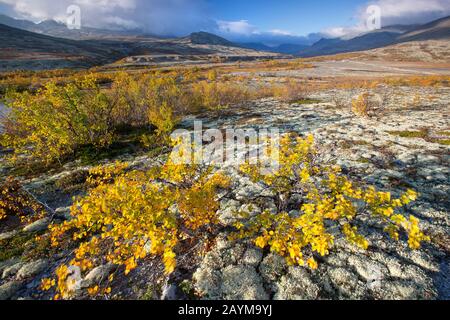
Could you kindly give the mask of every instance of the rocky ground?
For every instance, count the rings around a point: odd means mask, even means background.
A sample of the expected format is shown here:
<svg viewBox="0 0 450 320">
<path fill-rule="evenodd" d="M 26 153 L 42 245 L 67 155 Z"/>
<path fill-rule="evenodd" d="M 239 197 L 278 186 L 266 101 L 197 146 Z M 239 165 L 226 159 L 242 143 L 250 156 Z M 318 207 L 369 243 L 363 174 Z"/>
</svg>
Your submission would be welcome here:
<svg viewBox="0 0 450 320">
<path fill-rule="evenodd" d="M 157 267 L 155 261 L 148 261 L 127 280 L 121 283 L 121 292 L 125 298 L 160 298 L 159 291 L 167 298 L 181 298 L 186 296 L 179 287 L 189 287 L 206 299 L 450 299 L 449 267 L 450 235 L 450 175 L 449 116 L 450 90 L 446 88 L 379 87 L 373 91 L 379 102 L 377 110 L 372 117 L 355 117 L 350 109 L 351 101 L 361 90 L 335 90 L 312 94 L 309 98 L 314 100 L 285 103 L 271 99 L 260 100 L 234 107 L 217 115 L 185 119 L 183 125 L 189 127 L 193 120 L 203 120 L 206 128 L 254 128 L 277 127 L 286 132 L 313 133 L 325 160 L 338 163 L 353 180 L 373 185 L 397 194 L 410 187 L 420 192 L 421 197 L 409 210 L 422 220 L 424 229 L 433 240 L 420 251 L 411 251 L 404 242 L 394 242 L 369 222 L 363 233 L 368 235 L 371 245 L 368 251 L 361 251 L 339 239 L 330 255 L 321 260 L 317 272 L 301 267 L 288 267 L 282 258 L 268 252 L 264 252 L 247 243 L 232 243 L 226 240 L 227 233 L 221 234 L 207 255 L 191 263 L 190 276 L 183 283 L 149 282 Z M 66 259 L 64 251 L 47 258 L 16 256 L 0 262 L 0 299 L 47 299 L 51 297 L 39 291 L 40 280 L 51 275 L 54 268 Z M 72 196 L 84 192 L 76 187 L 69 190 L 62 188 L 58 181 L 88 169 L 76 162 L 65 166 L 63 170 L 43 174 L 36 178 L 24 181 L 26 188 L 56 211 L 55 217 L 60 220 L 67 219 Z M 243 207 L 251 198 L 255 214 L 264 209 L 274 209 L 275 204 L 265 190 L 239 174 L 233 167 L 224 168 L 233 180 L 232 192 L 222 196 L 219 214 L 224 225 L 233 223 L 233 212 Z M 0 233 L 0 241 L 4 243 L 44 232 L 50 220 L 45 218 L 20 230 L 3 229 Z M 148 155 L 127 154 L 119 158 L 133 162 L 131 166 L 140 167 L 156 161 Z M 111 269 L 108 265 L 83 279 L 84 283 L 100 282 Z"/>
<path fill-rule="evenodd" d="M 208 254 L 194 275 L 195 287 L 206 297 L 213 299 L 391 299 L 449 299 L 449 222 L 450 194 L 448 130 L 449 126 L 449 90 L 421 90 L 421 95 L 437 94 L 440 99 L 419 103 L 412 107 L 401 104 L 415 94 L 415 88 L 398 88 L 397 94 L 390 92 L 391 101 L 384 101 L 387 110 L 370 119 L 356 117 L 346 108 L 339 108 L 329 99 L 347 101 L 358 92 L 344 91 L 324 92 L 313 97 L 324 102 L 304 105 L 284 104 L 271 100 L 261 101 L 239 112 L 238 118 L 217 121 L 225 126 L 231 126 L 239 119 L 242 126 L 269 125 L 303 133 L 313 133 L 320 147 L 330 160 L 335 159 L 353 179 L 398 194 L 406 188 L 412 188 L 420 192 L 421 198 L 410 210 L 423 221 L 424 229 L 432 236 L 433 242 L 420 251 L 410 251 L 404 243 L 394 243 L 369 226 L 371 247 L 367 252 L 358 250 L 342 241 L 338 242 L 333 253 L 322 261 L 317 272 L 298 267 L 288 267 L 282 258 L 244 244 L 233 244 L 221 239 L 215 250 Z M 266 194 L 258 194 L 258 186 L 252 184 L 248 179 L 236 176 L 237 184 L 232 195 L 222 203 L 222 218 L 226 219 L 230 212 L 240 209 L 249 197 L 264 204 L 264 208 L 270 207 Z M 401 138 L 400 133 L 424 131 L 428 132 L 424 138 Z M 382 88 L 378 94 L 386 94 L 387 88 Z"/>
</svg>

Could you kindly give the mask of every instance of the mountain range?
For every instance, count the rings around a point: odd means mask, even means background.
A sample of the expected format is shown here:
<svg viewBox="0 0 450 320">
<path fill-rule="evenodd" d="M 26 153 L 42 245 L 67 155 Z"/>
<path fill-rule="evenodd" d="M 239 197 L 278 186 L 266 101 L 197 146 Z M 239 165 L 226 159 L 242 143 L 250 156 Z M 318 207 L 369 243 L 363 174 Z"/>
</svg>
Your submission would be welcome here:
<svg viewBox="0 0 450 320">
<path fill-rule="evenodd" d="M 129 61 L 162 62 L 185 60 L 194 61 L 200 56 L 209 59 L 220 56 L 222 60 L 242 60 L 281 57 L 286 55 L 304 57 L 309 57 L 368 50 L 414 41 L 441 40 L 450 40 L 450 16 L 422 25 L 401 25 L 385 27 L 379 30 L 366 33 L 350 39 L 342 38 L 327 39 L 323 38 L 311 45 L 296 44 L 288 43 L 275 46 L 262 43 L 235 43 L 213 34 L 205 32 L 198 32 L 182 38 L 165 38 L 144 34 L 138 30 L 106 30 L 91 28 L 83 28 L 79 30 L 70 30 L 64 24 L 51 20 L 36 23 L 25 20 L 19 20 L 0 14 L 0 69 L 37 68 L 83 67 L 111 63 L 124 58 L 135 57 Z"/>
<path fill-rule="evenodd" d="M 190 63 L 216 61 L 218 57 L 223 61 L 229 61 L 263 59 L 269 59 L 279 56 L 275 53 L 262 52 L 244 48 L 215 35 L 203 32 L 193 33 L 186 37 L 181 38 L 165 39 L 142 35 L 136 35 L 128 36 L 124 34 L 114 35 L 105 31 L 92 38 L 94 33 L 90 31 L 90 36 L 81 38 L 89 40 L 76 40 L 72 38 L 51 36 L 46 33 L 63 32 L 59 25 L 53 24 L 57 28 L 49 28 L 50 32 L 43 32 L 43 27 L 48 28 L 52 23 L 41 23 L 37 27 L 30 25 L 25 21 L 18 21 L 14 25 L 29 28 L 39 28 L 40 32 L 34 32 L 0 24 L 0 70 L 6 70 L 29 69 L 36 70 L 62 68 L 82 68 L 108 64 L 127 58 L 125 62 L 130 64 L 173 63 Z M 72 30 L 65 28 L 67 34 L 72 34 Z M 83 30 L 84 35 L 89 31 Z"/>
<path fill-rule="evenodd" d="M 88 27 L 84 27 L 78 30 L 76 29 L 70 29 L 63 23 L 52 20 L 45 20 L 39 23 L 35 23 L 27 20 L 15 19 L 6 15 L 0 14 L 0 24 L 19 29 L 35 33 L 48 35 L 53 37 L 64 38 L 75 40 L 87 40 L 110 39 L 116 39 L 122 37 L 142 35 L 139 30 L 106 30 Z"/>
<path fill-rule="evenodd" d="M 390 26 L 361 35 L 351 39 L 343 39 L 339 38 L 331 39 L 322 39 L 310 47 L 296 53 L 302 57 L 309 57 L 359 51 L 363 51 L 413 41 L 442 40 L 450 40 L 450 17 L 446 17 L 441 19 L 434 21 L 424 25 L 396 26 Z"/>
</svg>

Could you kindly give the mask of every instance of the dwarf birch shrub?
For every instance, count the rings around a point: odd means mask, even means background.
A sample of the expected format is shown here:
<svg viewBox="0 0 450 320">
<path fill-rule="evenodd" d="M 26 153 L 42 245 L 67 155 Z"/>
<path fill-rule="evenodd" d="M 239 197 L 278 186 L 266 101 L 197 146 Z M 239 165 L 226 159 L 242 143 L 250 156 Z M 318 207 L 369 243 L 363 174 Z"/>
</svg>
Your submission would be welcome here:
<svg viewBox="0 0 450 320">
<path fill-rule="evenodd" d="M 31 195 L 26 192 L 18 181 L 10 177 L 0 184 L 0 221 L 12 216 L 16 216 L 20 218 L 22 222 L 32 221 L 30 219 L 38 219 L 45 215 L 45 210 L 42 205 L 36 202 Z"/>
<path fill-rule="evenodd" d="M 16 160 L 18 155 L 28 155 L 49 164 L 73 153 L 79 146 L 89 144 L 101 147 L 109 145 L 112 141 L 113 136 L 111 115 L 113 106 L 109 103 L 107 96 L 103 93 L 93 77 L 86 77 L 75 83 L 59 87 L 56 83 L 51 82 L 34 94 L 28 92 L 20 93 L 12 92 L 7 95 L 6 102 L 8 110 L 5 121 L 9 123 L 1 137 L 1 145 L 14 149 L 13 160 Z"/>
<path fill-rule="evenodd" d="M 188 107 L 187 95 L 182 89 L 181 85 L 177 81 L 175 75 L 143 75 L 136 77 L 131 76 L 126 73 L 120 73 L 112 88 L 111 93 L 122 107 L 116 109 L 123 113 L 118 119 L 126 119 L 125 124 L 132 125 L 141 125 L 152 124 L 156 129 L 156 134 L 160 137 L 167 137 L 173 131 L 179 120 L 179 115 L 184 113 Z"/>
<path fill-rule="evenodd" d="M 375 115 L 375 113 L 382 113 L 386 110 L 384 110 L 386 102 L 388 99 L 388 94 L 386 93 L 379 95 L 373 94 L 366 92 L 364 92 L 357 97 L 352 100 L 352 111 L 356 116 L 363 117 L 370 117 Z"/>
<path fill-rule="evenodd" d="M 200 82 L 193 84 L 190 92 L 192 104 L 192 109 L 195 110 L 200 111 L 204 109 L 209 110 L 216 110 L 226 108 L 233 104 L 251 99 L 252 93 L 248 90 L 236 84 L 204 81 L 200 81 Z"/>
<path fill-rule="evenodd" d="M 238 213 L 243 219 L 235 225 L 238 231 L 231 236 L 231 240 L 250 239 L 257 246 L 263 249 L 268 248 L 273 252 L 285 257 L 290 265 L 307 265 L 315 270 L 318 266 L 313 254 L 323 256 L 328 255 L 336 239 L 331 229 L 338 229 L 348 242 L 367 250 L 370 244 L 364 236 L 358 233 L 358 222 L 360 217 L 368 215 L 377 220 L 394 240 L 399 240 L 401 230 L 408 236 L 408 243 L 411 249 L 419 249 L 422 241 L 430 241 L 428 237 L 420 230 L 418 218 L 401 214 L 398 210 L 416 200 L 417 194 L 410 189 L 398 199 L 393 198 L 391 193 L 378 191 L 373 187 L 363 188 L 358 187 L 342 174 L 339 167 L 324 166 L 317 161 L 317 151 L 314 146 L 314 140 L 311 135 L 305 139 L 286 136 L 280 141 L 279 169 L 265 176 L 260 173 L 261 165 L 246 164 L 242 166 L 241 171 L 253 180 L 272 190 L 277 196 L 278 213 L 266 211 L 253 218 L 246 212 Z M 301 194 L 304 202 L 299 205 L 300 213 L 297 217 L 287 213 L 287 204 L 293 193 Z"/>
<path fill-rule="evenodd" d="M 24 155 L 48 164 L 59 161 L 72 154 L 80 147 L 86 145 L 92 145 L 96 147 L 108 147 L 114 140 L 116 128 L 123 126 L 142 126 L 152 124 L 155 128 L 158 136 L 167 136 L 171 133 L 178 122 L 178 115 L 184 112 L 188 96 L 181 89 L 174 76 L 143 75 L 136 78 L 124 73 L 119 73 L 110 88 L 101 88 L 95 75 L 86 76 L 70 84 L 58 85 L 51 81 L 34 94 L 29 92 L 11 92 L 6 96 L 7 111 L 2 120 L 3 133 L 0 142 L 4 147 L 14 148 L 13 161 Z"/>
<path fill-rule="evenodd" d="M 363 93 L 356 98 L 352 100 L 352 111 L 355 115 L 360 116 L 366 117 L 369 115 L 370 107 L 370 95 L 367 93 Z"/>
<path fill-rule="evenodd" d="M 86 196 L 77 200 L 71 208 L 73 220 L 51 227 L 51 241 L 53 246 L 60 246 L 73 240 L 78 244 L 74 252 L 74 258 L 69 265 L 61 265 L 56 272 L 57 281 L 47 280 L 45 288 L 50 289 L 49 283 L 57 283 L 58 298 L 69 298 L 71 293 L 67 280 L 70 274 L 71 267 L 76 266 L 84 273 L 99 265 L 110 263 L 123 267 L 126 275 L 136 268 L 141 260 L 147 257 L 160 257 L 168 275 L 175 270 L 178 246 L 183 242 L 189 241 L 194 242 L 204 237 L 218 222 L 216 213 L 219 208 L 219 202 L 216 194 L 217 190 L 229 187 L 230 179 L 219 173 L 212 173 L 211 169 L 188 165 L 178 165 L 168 161 L 164 166 L 145 171 L 124 171 L 126 164 L 117 164 L 104 169 L 97 168 L 92 171 L 92 185 L 96 185 Z"/>
<path fill-rule="evenodd" d="M 286 102 L 295 102 L 299 100 L 307 98 L 309 92 L 306 84 L 300 83 L 294 80 L 288 80 L 285 84 L 281 85 L 277 85 L 273 86 L 272 91 L 273 96 Z"/>
<path fill-rule="evenodd" d="M 178 256 L 183 254 L 182 243 L 193 243 L 216 236 L 213 230 L 221 230 L 217 214 L 219 207 L 218 190 L 230 188 L 230 179 L 212 168 L 202 168 L 198 165 L 176 164 L 170 158 L 165 165 L 145 171 L 128 170 L 127 164 L 118 163 L 105 167 L 92 168 L 88 181 L 92 188 L 86 196 L 76 200 L 71 210 L 74 219 L 51 227 L 51 244 L 56 247 L 76 243 L 73 260 L 68 264 L 61 265 L 56 272 L 57 279 L 47 279 L 43 285 L 48 290 L 54 283 L 57 288 L 57 298 L 70 298 L 72 292 L 68 280 L 75 265 L 85 274 L 97 266 L 109 263 L 123 267 L 125 274 L 131 273 L 145 257 L 160 257 L 168 275 L 175 270 Z M 392 197 L 391 193 L 378 191 L 374 187 L 360 188 L 340 173 L 340 167 L 327 166 L 320 163 L 313 137 L 301 138 L 288 135 L 280 140 L 279 168 L 268 174 L 261 174 L 261 163 L 243 165 L 240 170 L 255 182 L 262 184 L 276 195 L 277 213 L 266 210 L 256 216 L 252 216 L 247 212 L 236 212 L 237 217 L 242 218 L 234 226 L 236 231 L 230 235 L 230 241 L 249 240 L 262 249 L 266 248 L 284 257 L 290 265 L 306 265 L 313 269 L 319 268 L 315 255 L 325 256 L 332 250 L 336 236 L 332 229 L 338 230 L 347 241 L 363 249 L 368 249 L 370 242 L 357 230 L 362 216 L 372 216 L 394 240 L 400 240 L 401 233 L 408 235 L 408 244 L 413 249 L 419 249 L 422 242 L 430 239 L 420 230 L 418 218 L 401 214 L 401 208 L 409 204 L 417 198 L 417 194 L 410 189 L 398 198 Z M 301 195 L 303 200 L 298 206 L 300 215 L 288 214 L 289 201 L 294 193 Z M 182 146 L 176 149 L 182 160 L 189 151 Z M 96 287 L 88 290 L 98 292 L 100 288 Z M 273 155 L 269 147 L 267 155 Z"/>
</svg>

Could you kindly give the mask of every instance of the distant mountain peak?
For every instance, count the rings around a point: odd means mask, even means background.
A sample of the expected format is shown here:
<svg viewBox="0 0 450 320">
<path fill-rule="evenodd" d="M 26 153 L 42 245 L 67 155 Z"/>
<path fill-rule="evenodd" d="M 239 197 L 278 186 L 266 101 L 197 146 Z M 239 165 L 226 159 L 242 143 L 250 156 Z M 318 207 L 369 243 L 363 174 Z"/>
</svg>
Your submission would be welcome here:
<svg viewBox="0 0 450 320">
<path fill-rule="evenodd" d="M 59 22 L 55 20 L 49 19 L 51 20 L 44 20 L 37 24 L 40 26 L 52 27 L 56 27 L 67 26 L 63 23 L 61 22 Z"/>
<path fill-rule="evenodd" d="M 213 45 L 232 46 L 236 46 L 236 45 L 229 41 L 221 37 L 211 33 L 205 32 L 195 32 L 190 35 L 189 38 L 193 44 L 204 45 Z"/>
</svg>

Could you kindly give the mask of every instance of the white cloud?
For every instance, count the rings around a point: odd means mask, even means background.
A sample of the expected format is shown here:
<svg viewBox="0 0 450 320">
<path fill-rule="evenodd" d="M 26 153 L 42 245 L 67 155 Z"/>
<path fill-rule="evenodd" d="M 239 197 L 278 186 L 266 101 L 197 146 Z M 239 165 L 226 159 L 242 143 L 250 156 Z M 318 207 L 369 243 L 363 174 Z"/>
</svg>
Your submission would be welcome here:
<svg viewBox="0 0 450 320">
<path fill-rule="evenodd" d="M 57 2 L 50 0 L 0 0 L 0 2 L 10 5 L 16 13 L 24 17 L 28 17 L 37 20 L 51 19 L 62 15 L 66 12 L 66 8 L 73 4 L 78 5 L 86 11 L 96 11 L 99 15 L 117 10 L 128 10 L 136 8 L 136 0 L 61 0 Z"/>
<path fill-rule="evenodd" d="M 292 32 L 284 30 L 278 29 L 273 29 L 268 32 L 274 35 L 289 36 L 294 36 L 294 34 Z"/>
<path fill-rule="evenodd" d="M 322 33 L 325 36 L 331 38 L 352 38 L 362 34 L 368 31 L 368 30 L 365 25 L 356 25 L 358 26 L 344 27 L 334 27 L 323 30 Z"/>
<path fill-rule="evenodd" d="M 258 29 L 254 26 L 250 24 L 247 20 L 233 21 L 224 21 L 218 20 L 220 21 L 217 21 L 218 28 L 221 33 L 228 33 L 240 35 L 250 35 L 259 33 Z"/>
<path fill-rule="evenodd" d="M 67 6 L 74 4 L 80 6 L 82 26 L 109 28 L 141 28 L 148 32 L 163 35 L 185 35 L 190 32 L 202 30 L 217 33 L 232 40 L 241 41 L 254 40 L 274 43 L 283 41 L 296 42 L 309 42 L 309 39 L 303 39 L 286 30 L 275 29 L 269 30 L 261 30 L 246 20 L 232 21 L 215 21 L 210 19 L 211 15 L 208 8 L 208 0 L 57 0 L 0 0 L 0 4 L 9 12 L 14 12 L 16 17 L 39 21 L 47 19 L 55 19 L 65 22 Z M 366 27 L 367 14 L 366 10 L 369 5 L 378 5 L 381 9 L 382 25 L 424 23 L 450 14 L 450 0 L 368 0 L 367 4 L 355 12 L 356 24 L 345 26 L 335 26 L 322 31 L 322 35 L 329 37 L 352 37 L 368 31 Z"/>
<path fill-rule="evenodd" d="M 112 27 L 116 26 L 119 28 L 130 29 L 130 30 L 139 28 L 139 26 L 135 21 L 131 20 L 124 19 L 120 17 L 116 16 L 108 16 L 103 19 L 105 23 Z"/>
<path fill-rule="evenodd" d="M 418 23 L 425 23 L 446 16 L 450 15 L 450 0 L 374 0 L 369 2 L 364 6 L 360 7 L 356 14 L 357 23 L 352 26 L 341 26 L 329 28 L 321 32 L 328 37 L 339 37 L 350 38 L 369 31 L 366 22 L 369 16 L 366 10 L 369 6 L 374 5 L 379 7 L 381 11 L 381 22 L 382 26 L 386 26 L 398 24 L 403 24 L 408 25 Z"/>
<path fill-rule="evenodd" d="M 0 0 L 0 4 L 2 3 L 7 5 L 15 12 L 17 17 L 25 18 L 37 21 L 49 19 L 54 19 L 64 21 L 66 17 L 66 10 L 71 5 L 78 5 L 81 9 L 82 26 L 97 27 L 115 27 L 134 28 L 139 27 L 156 34 L 175 35 L 184 35 L 189 31 L 198 30 L 207 26 L 211 23 L 207 18 L 206 10 L 207 12 L 206 0 L 60 0 L 56 1 L 52 0 Z"/>
<path fill-rule="evenodd" d="M 248 20 L 230 21 L 224 21 L 220 20 L 216 22 L 218 27 L 218 32 L 223 34 L 238 35 L 248 36 L 265 34 L 269 34 L 275 36 L 297 36 L 289 31 L 278 29 L 274 29 L 267 31 L 262 31 L 255 26 L 250 24 Z"/>
<path fill-rule="evenodd" d="M 209 30 L 209 31 L 217 34 L 231 41 L 237 42 L 258 43 L 262 43 L 268 46 L 276 46 L 282 44 L 311 44 L 318 40 L 307 37 L 297 35 L 290 31 L 278 29 L 272 29 L 268 31 L 262 30 L 251 24 L 248 20 L 226 21 L 219 20 L 215 22 L 216 26 Z"/>
<path fill-rule="evenodd" d="M 377 0 L 369 3 L 380 7 L 381 9 L 383 19 L 392 20 L 416 19 L 429 14 L 433 14 L 446 15 L 450 14 L 450 0 Z M 362 17 L 365 17 L 364 13 Z"/>
</svg>

